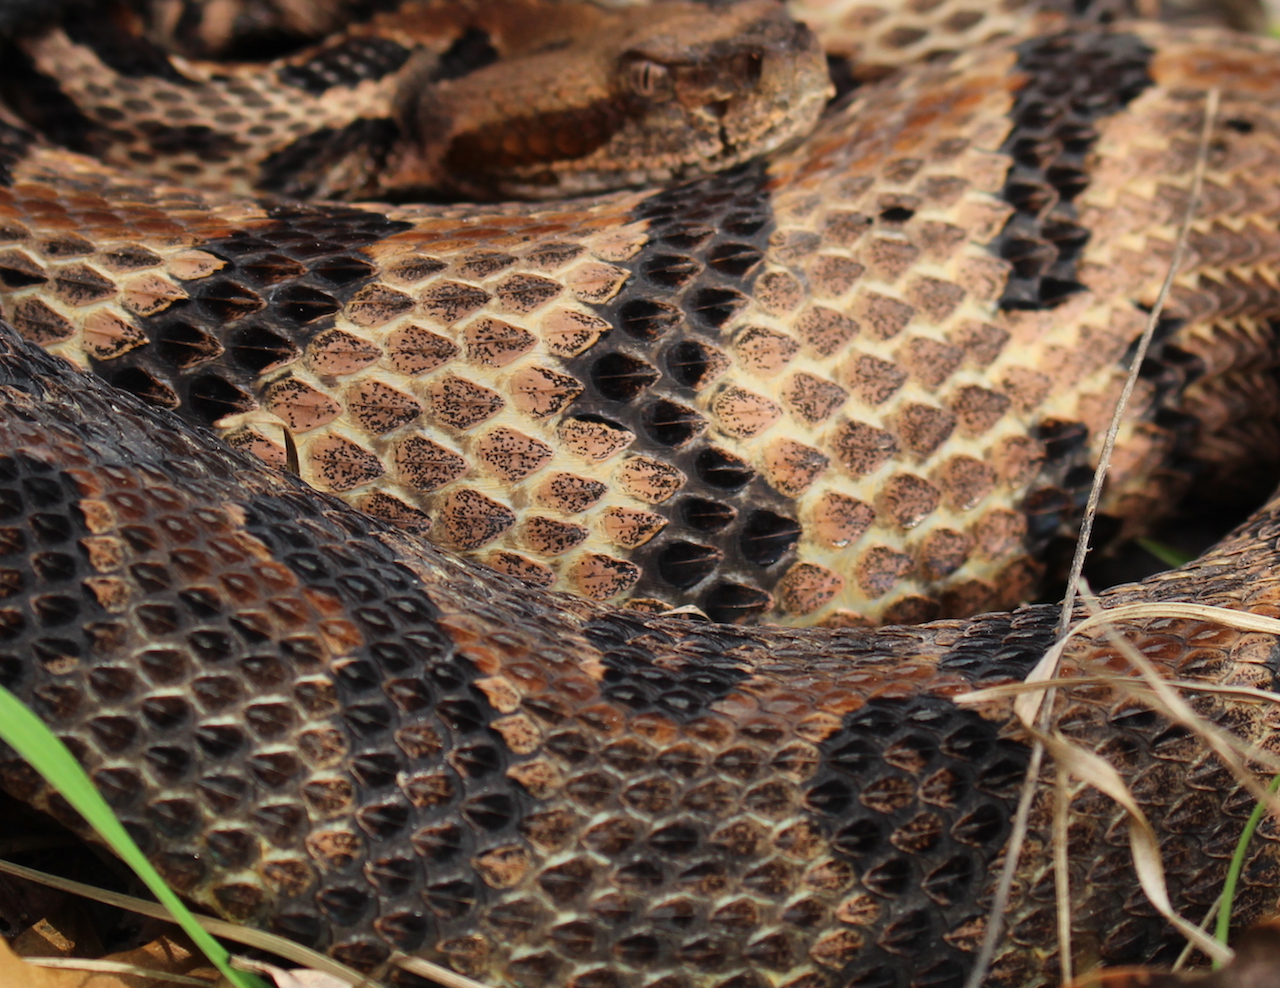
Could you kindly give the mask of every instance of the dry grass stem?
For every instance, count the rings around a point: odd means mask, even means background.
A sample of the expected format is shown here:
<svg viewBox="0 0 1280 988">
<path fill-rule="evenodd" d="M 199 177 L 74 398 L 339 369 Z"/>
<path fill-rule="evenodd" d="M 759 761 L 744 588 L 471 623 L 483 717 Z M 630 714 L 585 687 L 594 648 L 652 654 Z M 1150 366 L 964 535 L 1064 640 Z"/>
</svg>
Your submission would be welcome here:
<svg viewBox="0 0 1280 988">
<path fill-rule="evenodd" d="M 1280 800 L 1258 783 L 1255 773 L 1243 762 L 1244 757 L 1257 761 L 1274 762 L 1276 757 L 1270 755 L 1265 759 L 1258 759 L 1261 750 L 1195 713 L 1184 699 L 1164 679 L 1148 659 L 1112 625 L 1104 624 L 1103 629 L 1108 639 L 1138 671 L 1158 702 L 1152 704 L 1164 717 L 1193 731 L 1216 755 L 1256 800 L 1266 805 L 1280 818 Z M 1116 687 L 1124 691 L 1131 683 L 1118 676 Z"/>
<path fill-rule="evenodd" d="M 1041 692 L 1049 688 L 1072 688 L 1086 686 L 1115 686 L 1116 676 L 1109 674 L 1060 677 L 1035 683 L 1021 681 L 990 687 L 964 694 L 961 698 L 965 705 L 980 705 L 1002 701 L 1010 697 L 1032 692 Z M 1251 687 L 1229 686 L 1186 680 L 1164 680 L 1171 688 L 1223 696 L 1244 703 L 1280 703 L 1280 693 Z M 1144 684 L 1126 681 L 1126 688 L 1138 696 L 1145 696 L 1152 692 Z M 1280 772 L 1280 755 L 1264 754 L 1268 765 L 1274 764 Z"/>
<path fill-rule="evenodd" d="M 270 952 L 301 966 L 323 971 L 341 979 L 345 984 L 366 986 L 370 984 L 362 975 L 329 957 L 278 936 L 210 917 L 197 915 L 197 919 L 207 931 L 218 937 Z M 161 920 L 171 919 L 168 912 L 156 903 L 109 891 L 5 861 L 0 859 L 0 872 L 37 882 L 59 890 Z M 476 982 L 466 988 L 486 988 Z"/>
<path fill-rule="evenodd" d="M 415 974 L 432 979 L 444 988 L 489 988 L 465 976 L 449 971 L 423 959 L 398 953 L 391 961 L 393 965 Z"/>
<path fill-rule="evenodd" d="M 1207 164 L 1209 145 L 1220 102 L 1220 90 L 1214 86 L 1206 92 L 1203 120 L 1186 208 L 1175 239 L 1167 271 L 1137 345 L 1125 382 L 1107 429 L 1083 517 L 1059 618 L 1058 633 L 1064 635 L 1071 622 L 1077 589 L 1090 543 L 1093 525 L 1117 437 L 1142 365 L 1186 251 L 1190 230 L 1199 206 Z"/>
<path fill-rule="evenodd" d="M 1045 683 L 1055 679 L 1061 657 L 1072 638 L 1115 622 L 1154 619 L 1188 619 L 1220 624 L 1241 630 L 1280 635 L 1280 619 L 1208 605 L 1178 602 L 1158 602 L 1125 605 L 1100 611 L 1075 624 L 1045 654 L 1037 665 L 1024 679 L 1025 684 Z M 1044 694 L 1031 693 L 1015 699 L 1015 712 L 1024 723 L 1033 720 L 1043 701 Z M 957 698 L 959 704 L 972 704 L 980 691 Z"/>
<path fill-rule="evenodd" d="M 1059 765 L 1055 773 L 1053 827 L 1053 850 L 1057 929 L 1058 927 L 1060 979 L 1065 985 L 1073 980 L 1071 925 L 1071 908 L 1070 877 L 1068 865 L 1068 831 L 1071 798 L 1068 775 Z"/>
<path fill-rule="evenodd" d="M 355 988 L 379 988 L 378 984 L 330 957 L 279 936 L 199 914 L 195 918 L 213 935 L 274 954 L 301 966 L 323 972 Z M 155 903 L 56 876 L 0 859 L 0 872 L 37 882 L 63 891 L 158 919 L 170 919 L 167 911 Z M 392 958 L 392 964 L 433 980 L 444 988 L 489 988 L 484 984 L 425 960 L 399 954 Z"/>
<path fill-rule="evenodd" d="M 1185 252 L 1191 226 L 1198 208 L 1207 164 L 1209 144 L 1220 101 L 1220 91 L 1215 87 L 1207 91 L 1201 132 L 1186 209 L 1176 237 L 1167 272 L 1134 355 L 1104 441 L 1084 517 L 1059 620 L 1059 638 L 1067 639 L 1076 593 L 1114 443 L 1144 359 Z M 1022 723 L 1038 722 L 1028 768 L 1024 781 L 997 889 L 990 908 L 983 940 L 964 988 L 980 988 L 1003 930 L 1003 919 L 1026 832 L 1028 815 L 1038 781 L 1051 718 L 1053 689 L 1049 688 L 1042 693 L 1021 695 L 1014 700 L 1032 715 Z M 1033 670 L 1042 680 L 1054 678 L 1062 650 L 1062 643 L 1049 651 L 1055 656 L 1050 664 L 1041 663 Z M 1138 864 L 1137 850 L 1144 845 L 1142 829 L 1131 815 L 1131 844 L 1135 849 L 1135 868 Z M 1138 874 L 1151 871 L 1150 855 L 1145 854 Z M 1208 939 L 1189 924 L 1185 924 L 1191 936 Z M 1139 809 L 1127 791 L 1119 791 L 1135 809 Z M 1162 892 L 1163 872 L 1157 848 L 1155 864 L 1160 870 Z M 1154 835 L 1144 817 L 1140 817 L 1154 842 Z M 1186 923 L 1179 918 L 1173 920 L 1171 910 L 1168 914 L 1175 925 Z M 1068 948 L 1063 944 L 1060 955 Z M 1208 941 L 1211 950 L 1217 946 Z"/>
<path fill-rule="evenodd" d="M 1222 608 L 1177 602 L 1134 605 L 1093 613 L 1070 633 L 1099 629 L 1140 675 L 1140 680 L 1109 673 L 1076 678 L 1029 681 L 988 689 L 959 699 L 968 705 L 1014 696 L 1020 719 L 1035 734 L 1043 733 L 1029 721 L 1043 710 L 1038 702 L 1023 703 L 1031 694 L 1083 685 L 1106 685 L 1128 696 L 1141 698 L 1168 720 L 1188 728 L 1205 743 L 1248 791 L 1280 819 L 1280 800 L 1261 785 L 1246 760 L 1276 771 L 1280 769 L 1280 757 L 1245 741 L 1196 714 L 1177 691 L 1181 689 L 1208 692 L 1254 704 L 1280 702 L 1280 695 L 1247 687 L 1222 687 L 1190 681 L 1168 681 L 1111 622 L 1120 614 L 1147 619 L 1174 618 L 1213 621 L 1251 631 L 1280 634 L 1279 620 Z M 1139 879 L 1145 894 L 1165 917 L 1187 936 L 1190 943 L 1218 961 L 1231 955 L 1201 930 L 1171 912 L 1155 833 L 1139 811 L 1124 781 L 1097 756 L 1057 734 L 1043 738 L 1060 767 L 1066 765 L 1076 777 L 1114 798 L 1130 815 L 1130 838 Z M 1051 653 L 1037 667 L 1042 673 L 1057 666 Z M 1065 857 L 1055 845 L 1055 867 L 1061 867 Z M 1086 596 L 1086 606 L 1095 607 L 1096 601 Z"/>
<path fill-rule="evenodd" d="M 1129 840 L 1134 869 L 1145 895 L 1158 912 L 1185 937 L 1212 959 L 1226 963 L 1233 956 L 1230 950 L 1175 912 L 1169 899 L 1158 839 L 1152 826 L 1116 768 L 1102 757 L 1075 744 L 1056 731 L 1046 733 L 1033 729 L 1060 768 L 1106 795 L 1126 812 L 1129 818 Z"/>
<path fill-rule="evenodd" d="M 204 988 L 212 988 L 216 983 L 216 978 L 201 978 L 144 968 L 131 964 L 115 961 L 68 957 L 55 957 L 23 956 L 21 960 L 30 965 L 52 969 L 77 970 L 93 974 L 117 974 Z"/>
<path fill-rule="evenodd" d="M 168 982 L 172 984 L 192 984 L 202 988 L 210 988 L 217 983 L 215 978 L 194 978 L 186 974 L 174 974 L 169 971 L 158 971 L 119 961 L 101 961 L 91 960 L 86 957 L 23 957 L 23 961 L 37 968 L 46 968 L 70 971 L 85 971 L 89 974 L 122 974 L 140 978 L 149 978 L 155 982 Z"/>
<path fill-rule="evenodd" d="M 1197 926 L 1202 930 L 1207 930 L 1210 924 L 1214 922 L 1223 902 L 1223 896 L 1220 892 L 1218 897 L 1209 908 L 1201 921 Z M 1184 968 L 1195 948 L 1191 942 L 1187 942 L 1181 951 L 1171 967 L 1171 971 L 1177 972 Z"/>
</svg>

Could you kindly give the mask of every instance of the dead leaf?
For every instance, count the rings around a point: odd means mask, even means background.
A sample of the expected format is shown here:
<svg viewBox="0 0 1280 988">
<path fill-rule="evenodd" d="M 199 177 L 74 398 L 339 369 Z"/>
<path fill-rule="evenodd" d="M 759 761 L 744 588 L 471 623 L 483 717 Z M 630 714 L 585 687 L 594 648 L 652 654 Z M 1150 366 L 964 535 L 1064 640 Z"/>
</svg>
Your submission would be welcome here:
<svg viewBox="0 0 1280 988">
<path fill-rule="evenodd" d="M 155 976 L 66 968 L 49 968 L 26 962 L 12 950 L 5 941 L 0 940 L 0 984 L 5 988 L 173 988 L 174 982 L 161 975 L 172 974 L 201 978 L 212 988 L 216 985 L 217 974 L 211 966 L 180 939 L 165 936 L 133 950 L 107 955 L 102 960 L 128 965 L 160 976 Z M 59 963 L 66 963 L 68 958 L 58 957 Z"/>
</svg>

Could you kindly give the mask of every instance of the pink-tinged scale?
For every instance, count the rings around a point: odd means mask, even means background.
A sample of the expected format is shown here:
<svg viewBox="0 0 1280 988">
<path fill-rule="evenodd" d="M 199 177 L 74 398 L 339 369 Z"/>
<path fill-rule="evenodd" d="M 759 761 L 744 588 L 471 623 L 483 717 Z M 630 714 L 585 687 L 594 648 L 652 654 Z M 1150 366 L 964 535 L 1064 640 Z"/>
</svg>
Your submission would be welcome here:
<svg viewBox="0 0 1280 988">
<path fill-rule="evenodd" d="M 569 419 L 559 424 L 558 437 L 569 450 L 585 458 L 596 461 L 603 461 L 628 447 L 635 438 L 635 434 L 627 430 L 614 427 L 605 423 L 588 420 Z"/>
<path fill-rule="evenodd" d="M 11 318 L 14 326 L 21 335 L 32 342 L 45 346 L 71 339 L 76 334 L 74 325 L 39 299 L 27 298 L 19 302 L 13 308 Z"/>
<path fill-rule="evenodd" d="M 467 357 L 471 362 L 490 367 L 500 367 L 505 366 L 534 347 L 537 341 L 531 333 L 521 328 L 494 318 L 484 317 L 474 321 L 463 328 L 462 335 Z"/>
<path fill-rule="evenodd" d="M 504 551 L 492 553 L 483 557 L 485 564 L 497 571 L 516 578 L 529 585 L 545 589 L 552 586 L 556 579 L 555 573 L 548 567 L 517 553 Z"/>
<path fill-rule="evenodd" d="M 354 443 L 339 436 L 325 436 L 309 444 L 307 456 L 315 476 L 324 489 L 339 491 L 349 490 L 375 480 L 383 474 L 384 470 L 377 456 Z"/>
<path fill-rule="evenodd" d="M 668 519 L 656 513 L 620 506 L 614 506 L 605 511 L 599 522 L 601 531 L 614 544 L 621 548 L 630 550 L 645 544 L 668 524 Z"/>
<path fill-rule="evenodd" d="M 500 311 L 508 312 L 518 315 L 527 315 L 547 304 L 563 292 L 564 288 L 558 281 L 531 274 L 512 274 L 505 278 L 494 287 L 494 293 L 499 303 Z"/>
<path fill-rule="evenodd" d="M 412 436 L 403 440 L 394 448 L 393 459 L 400 480 L 413 489 L 424 492 L 430 492 L 465 475 L 467 471 L 467 461 L 459 454 L 421 436 Z"/>
<path fill-rule="evenodd" d="M 749 326 L 738 335 L 733 344 L 734 352 L 746 369 L 761 375 L 777 374 L 798 352 L 801 346 L 795 339 L 784 333 L 763 327 Z"/>
<path fill-rule="evenodd" d="M 782 388 L 782 397 L 789 410 L 808 424 L 815 425 L 824 421 L 847 400 L 848 393 L 837 384 L 809 373 L 797 372 L 785 381 Z"/>
<path fill-rule="evenodd" d="M 170 256 L 165 263 L 167 273 L 180 280 L 197 280 L 208 276 L 224 268 L 228 264 L 225 260 L 205 251 L 196 249 L 188 249 L 176 253 Z"/>
<path fill-rule="evenodd" d="M 763 467 L 766 479 L 773 488 L 787 497 L 797 497 L 810 487 L 827 468 L 830 460 L 817 449 L 788 439 L 780 439 L 769 443 L 765 451 Z"/>
<path fill-rule="evenodd" d="M 782 415 L 781 407 L 769 399 L 735 386 L 728 386 L 720 391 L 712 401 L 711 408 L 717 419 L 721 431 L 728 435 L 740 438 L 754 437 L 772 426 Z"/>
<path fill-rule="evenodd" d="M 512 406 L 518 411 L 536 418 L 545 418 L 563 410 L 583 392 L 583 386 L 576 378 L 541 366 L 529 365 L 518 368 L 507 381 Z"/>
<path fill-rule="evenodd" d="M 494 475 L 511 482 L 522 480 L 536 472 L 549 463 L 553 455 L 551 447 L 537 440 L 509 428 L 502 427 L 491 431 L 480 437 L 472 448 L 475 455 Z"/>
<path fill-rule="evenodd" d="M 515 513 L 507 506 L 499 503 L 474 490 L 464 488 L 450 492 L 444 496 L 437 508 L 437 529 L 450 546 L 460 550 L 469 550 L 478 548 L 498 538 L 514 525 L 516 520 Z"/>
<path fill-rule="evenodd" d="M 564 357 L 574 356 L 588 349 L 603 335 L 612 329 L 611 324 L 599 316 L 571 309 L 557 308 L 546 314 L 540 325 L 540 334 L 550 351 L 557 356 Z"/>
<path fill-rule="evenodd" d="M 638 566 L 623 560 L 597 553 L 588 553 L 576 560 L 569 568 L 568 577 L 573 588 L 583 596 L 596 600 L 606 600 L 627 591 L 638 582 L 641 572 Z"/>
<path fill-rule="evenodd" d="M 120 287 L 121 299 L 126 308 L 141 316 L 152 316 L 166 309 L 176 302 L 187 298 L 188 294 L 181 288 L 166 279 L 154 274 L 142 274 L 124 281 Z M 266 307 L 266 302 L 251 292 L 236 299 L 235 318 Z"/>
<path fill-rule="evenodd" d="M 614 472 L 614 479 L 623 491 L 644 502 L 654 504 L 668 500 L 684 485 L 686 477 L 678 468 L 650 457 L 642 456 L 632 456 L 623 462 Z"/>
<path fill-rule="evenodd" d="M 535 500 L 544 506 L 557 509 L 570 514 L 579 513 L 589 508 L 608 492 L 607 485 L 597 480 L 568 473 L 559 472 L 551 475 L 541 482 L 534 492 Z"/>
<path fill-rule="evenodd" d="M 565 275 L 563 280 L 571 292 L 579 301 L 591 304 L 603 304 L 613 297 L 619 292 L 629 276 L 625 270 L 600 262 L 585 262 L 572 269 Z"/>
<path fill-rule="evenodd" d="M 344 396 L 348 410 L 366 430 L 374 434 L 384 434 L 411 422 L 421 414 L 422 406 L 410 396 L 378 381 L 370 380 L 348 390 Z"/>
<path fill-rule="evenodd" d="M 117 357 L 147 343 L 147 337 L 137 326 L 109 312 L 100 310 L 89 314 L 85 319 L 82 337 L 85 348 L 90 354 L 98 359 L 107 360 Z"/>
<path fill-rule="evenodd" d="M 368 327 L 381 326 L 413 310 L 415 304 L 413 299 L 408 295 L 384 285 L 375 283 L 360 289 L 347 303 L 345 309 L 346 316 L 357 325 Z"/>
<path fill-rule="evenodd" d="M 875 521 L 875 509 L 866 502 L 829 490 L 819 498 L 813 510 L 813 535 L 821 543 L 836 548 L 850 545 L 869 529 Z"/>
<path fill-rule="evenodd" d="M 462 378 L 449 374 L 431 380 L 428 391 L 432 411 L 437 421 L 460 430 L 468 429 L 491 417 L 503 408 L 503 398 L 498 392 Z"/>
<path fill-rule="evenodd" d="M 373 343 L 341 330 L 329 329 L 317 335 L 307 347 L 306 356 L 316 373 L 339 376 L 353 373 L 375 362 L 381 355 L 381 350 Z"/>
<path fill-rule="evenodd" d="M 341 414 L 342 408 L 334 399 L 303 382 L 293 378 L 286 378 L 269 385 L 263 395 L 263 405 L 296 432 L 305 432 L 328 423 Z"/>
<path fill-rule="evenodd" d="M 400 373 L 415 376 L 424 375 L 445 365 L 460 353 L 460 347 L 453 341 L 416 325 L 411 325 L 397 330 L 388 336 L 384 344 L 392 367 Z"/>
<path fill-rule="evenodd" d="M 483 290 L 469 285 L 448 281 L 433 283 L 419 294 L 419 308 L 424 314 L 446 326 L 450 326 L 458 321 L 475 313 L 489 301 L 490 295 Z"/>
<path fill-rule="evenodd" d="M 869 598 L 875 599 L 891 591 L 900 581 L 911 573 L 912 563 L 909 556 L 885 546 L 875 546 L 868 549 L 860 555 L 853 569 L 854 577 L 861 591 Z"/>
<path fill-rule="evenodd" d="M 576 547 L 586 540 L 589 534 L 588 529 L 579 525 L 544 516 L 535 515 L 525 519 L 520 526 L 517 535 L 520 545 L 544 556 L 558 556 Z"/>
<path fill-rule="evenodd" d="M 55 296 L 68 305 L 78 307 L 105 300 L 114 296 L 118 290 L 115 283 L 85 264 L 71 264 L 56 269 L 53 273 L 52 291 Z"/>
</svg>

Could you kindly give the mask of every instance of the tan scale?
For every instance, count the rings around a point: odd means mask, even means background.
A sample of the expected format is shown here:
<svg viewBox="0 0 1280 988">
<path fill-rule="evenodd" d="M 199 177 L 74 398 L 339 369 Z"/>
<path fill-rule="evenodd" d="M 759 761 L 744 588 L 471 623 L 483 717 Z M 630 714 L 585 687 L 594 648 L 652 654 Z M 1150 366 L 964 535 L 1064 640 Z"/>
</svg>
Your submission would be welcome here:
<svg viewBox="0 0 1280 988">
<path fill-rule="evenodd" d="M 797 561 L 779 582 L 771 618 L 807 624 L 919 619 L 926 597 L 941 596 L 945 612 L 964 613 L 1017 599 L 1028 587 L 1019 501 L 1037 472 L 1042 452 L 1027 430 L 1045 418 L 1084 422 L 1096 436 L 1119 385 L 1117 361 L 1143 322 L 1129 298 L 1153 299 L 1167 236 L 1136 242 L 1129 230 L 1159 214 L 1171 234 L 1178 212 L 1165 189 L 1189 183 L 1189 141 L 1169 148 L 1167 119 L 1195 116 L 1172 92 L 1157 87 L 1138 99 L 1144 115 L 1102 122 L 1093 181 L 1080 200 L 1094 228 L 1080 271 L 1096 288 L 1043 313 L 1001 312 L 995 302 L 1009 266 L 986 250 L 1012 211 L 997 195 L 1010 161 L 1001 153 L 1015 80 L 1012 51 L 998 46 L 925 71 L 895 90 L 874 90 L 822 124 L 803 148 L 776 154 L 769 165 L 777 227 L 748 305 L 730 319 L 693 399 L 720 446 L 742 457 L 793 503 L 803 529 Z M 386 215 L 415 225 L 366 250 L 380 272 L 302 352 L 267 369 L 257 385 L 258 410 L 222 421 L 228 438 L 283 467 L 289 429 L 307 482 L 541 585 L 619 600 L 641 577 L 626 555 L 662 530 L 655 507 L 671 502 L 686 482 L 680 470 L 634 450 L 631 432 L 562 416 L 583 388 L 565 366 L 610 332 L 595 309 L 620 293 L 647 239 L 645 223 L 629 219 L 648 194 L 637 191 L 574 203 L 508 207 L 390 207 Z M 55 288 L 6 291 L 8 312 L 22 333 L 83 364 L 79 350 L 107 361 L 142 344 L 134 318 L 163 312 L 222 266 L 198 244 L 267 218 L 260 207 L 165 189 L 141 189 L 82 158 L 38 152 L 20 166 L 2 250 L 16 269 L 47 273 Z M 1256 278 L 1265 245 L 1207 258 L 1183 307 L 1203 303 L 1205 279 Z M 1163 480 L 1126 493 L 1128 470 L 1155 458 L 1165 438 L 1139 425 L 1114 470 L 1116 497 L 1153 497 Z M 1161 36 L 1157 79 L 1208 59 L 1194 35 Z M 1245 186 L 1244 196 L 1275 197 L 1249 181 L 1255 158 L 1212 160 L 1208 189 Z M 38 181 L 55 163 L 82 182 L 82 197 L 70 205 L 51 201 Z M 1195 318 L 1178 339 L 1213 362 L 1213 313 L 1187 310 Z M 1124 210 L 1110 227 L 1097 212 L 1121 185 Z M 1239 56 L 1243 64 L 1267 42 L 1238 41 Z M 215 347 L 191 355 L 192 364 L 218 356 Z M 1192 389 L 1211 400 L 1213 376 Z M 910 219 L 871 222 L 899 209 Z"/>
</svg>

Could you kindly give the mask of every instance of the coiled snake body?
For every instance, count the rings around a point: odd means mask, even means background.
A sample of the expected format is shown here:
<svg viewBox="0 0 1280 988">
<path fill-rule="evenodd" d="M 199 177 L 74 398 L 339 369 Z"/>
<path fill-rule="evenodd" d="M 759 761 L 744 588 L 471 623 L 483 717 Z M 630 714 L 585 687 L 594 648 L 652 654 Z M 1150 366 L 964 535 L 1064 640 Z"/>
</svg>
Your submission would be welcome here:
<svg viewBox="0 0 1280 988">
<path fill-rule="evenodd" d="M 6 329 L 0 361 L 0 677 L 65 737 L 173 885 L 225 915 L 279 929 L 366 969 L 398 950 L 423 953 L 493 985 L 694 986 L 960 985 L 972 962 L 1028 751 L 1002 704 L 962 710 L 956 694 L 1022 677 L 1051 640 L 1055 610 L 1041 607 L 885 630 L 745 628 L 650 610 L 688 602 L 725 622 L 753 614 L 833 625 L 970 613 L 1024 592 L 1028 549 L 1070 512 L 1075 488 L 1168 261 L 1191 183 L 1207 88 L 1219 89 L 1202 202 L 1114 477 L 1113 504 L 1147 505 L 1229 447 L 1268 459 L 1276 297 L 1276 44 L 1214 31 L 1056 25 L 867 84 L 795 148 L 679 187 L 544 204 L 436 207 L 315 204 L 180 190 L 44 144 L 16 124 L 0 123 L 0 264 Z M 1192 913 L 1212 904 L 1249 799 L 1196 739 L 1108 687 L 1070 690 L 1058 727 L 1115 762 L 1160 833 L 1175 906 Z M 1078 962 L 1159 958 L 1171 942 L 1130 876 L 1120 811 L 1086 790 L 1076 799 L 1070 837 Z M 1277 519 L 1268 507 L 1199 563 L 1105 595 L 1104 603 L 1187 598 L 1265 613 L 1274 610 Z M 1142 652 L 1178 679 L 1271 688 L 1280 656 L 1273 638 L 1168 618 L 1131 629 Z M 1046 799 L 1036 809 L 992 983 L 1051 982 L 1055 957 Z M 1266 827 L 1247 864 L 1241 922 L 1275 910 L 1278 846 Z M 1199 712 L 1265 745 L 1274 714 L 1207 692 L 1194 698 Z M 19 336 L 98 370 L 115 384 L 223 429 L 239 451 L 34 349 Z M 64 816 L 30 769 L 7 760 L 0 775 L 6 789 Z M 372 511 L 372 518 L 249 457 L 289 459 L 283 421 L 303 477 Z M 1124 662 L 1088 637 L 1067 653 L 1067 674 Z M 110 50 L 100 53 L 148 113 L 147 73 Z M 489 563 L 481 567 L 419 540 L 422 533 Z M 23 85 L 46 78 L 30 55 Z"/>
</svg>

